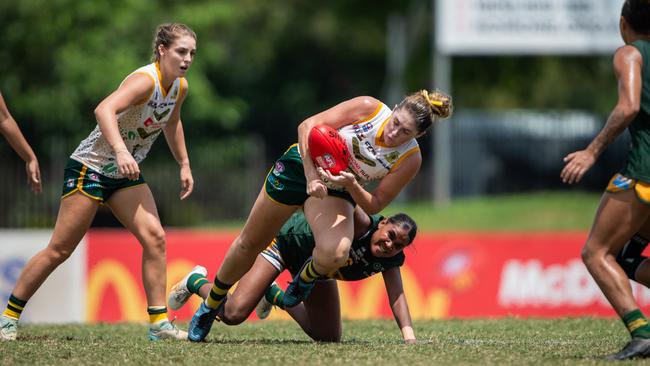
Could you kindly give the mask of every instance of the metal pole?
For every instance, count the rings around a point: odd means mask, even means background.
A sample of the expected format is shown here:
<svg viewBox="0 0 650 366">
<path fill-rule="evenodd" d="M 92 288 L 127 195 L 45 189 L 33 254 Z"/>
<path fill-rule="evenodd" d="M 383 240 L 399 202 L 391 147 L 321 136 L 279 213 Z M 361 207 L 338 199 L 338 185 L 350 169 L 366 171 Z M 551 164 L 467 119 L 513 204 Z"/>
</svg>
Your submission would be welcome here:
<svg viewBox="0 0 650 366">
<path fill-rule="evenodd" d="M 452 177 L 451 166 L 452 159 L 451 138 L 452 126 L 451 121 L 448 119 L 433 125 L 432 144 L 433 157 L 431 160 L 431 177 L 433 196 L 433 204 L 437 206 L 444 206 L 449 203 L 451 196 Z M 432 68 L 432 83 L 433 87 L 451 95 L 452 91 L 451 79 L 452 65 L 450 57 L 439 52 L 436 41 L 436 14 L 438 10 L 437 1 L 432 0 L 432 35 L 432 46 L 433 54 L 432 59 L 433 63 Z"/>
</svg>

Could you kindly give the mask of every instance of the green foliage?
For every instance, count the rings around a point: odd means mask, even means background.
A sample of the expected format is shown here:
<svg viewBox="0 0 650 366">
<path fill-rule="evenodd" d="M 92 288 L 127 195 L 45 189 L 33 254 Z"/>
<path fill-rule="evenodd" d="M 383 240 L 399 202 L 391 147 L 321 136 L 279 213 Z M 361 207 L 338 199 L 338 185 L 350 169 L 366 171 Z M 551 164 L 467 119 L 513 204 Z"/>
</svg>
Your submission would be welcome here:
<svg viewBox="0 0 650 366">
<path fill-rule="evenodd" d="M 486 365 L 521 365 L 525 364 L 546 365 L 605 365 L 604 355 L 618 351 L 627 340 L 626 332 L 618 319 L 575 318 L 571 319 L 519 319 L 508 318 L 497 320 L 460 320 L 414 321 L 414 329 L 421 344 L 406 346 L 402 343 L 400 334 L 393 320 L 344 322 L 344 334 L 342 344 L 319 344 L 310 341 L 294 322 L 270 321 L 250 323 L 231 328 L 216 323 L 207 343 L 175 342 L 171 341 L 151 342 L 146 339 L 146 326 L 135 324 L 106 325 L 26 326 L 20 328 L 18 342 L 0 342 L 0 350 L 5 364 L 60 365 L 118 364 L 125 365 L 161 364 L 168 365 L 207 365 L 218 364 L 241 365 L 441 365 L 475 364 Z"/>
</svg>

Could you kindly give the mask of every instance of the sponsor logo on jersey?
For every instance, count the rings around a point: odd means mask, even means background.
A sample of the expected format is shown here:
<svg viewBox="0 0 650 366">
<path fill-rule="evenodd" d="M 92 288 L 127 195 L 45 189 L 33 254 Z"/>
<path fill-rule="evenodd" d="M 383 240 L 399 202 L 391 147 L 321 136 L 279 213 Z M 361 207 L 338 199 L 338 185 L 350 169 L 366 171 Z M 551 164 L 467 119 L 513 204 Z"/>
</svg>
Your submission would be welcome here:
<svg viewBox="0 0 650 366">
<path fill-rule="evenodd" d="M 169 101 L 157 103 L 152 100 L 150 100 L 146 105 L 154 109 L 165 108 L 165 107 L 174 106 L 176 103 L 176 101 Z M 156 98 L 153 99 L 157 99 L 157 96 Z"/>
<path fill-rule="evenodd" d="M 160 123 L 154 122 L 152 118 L 150 116 L 148 119 L 144 121 L 143 125 L 146 127 L 157 128 L 161 128 L 162 126 L 162 124 Z M 155 115 L 155 112 L 154 113 Z"/>
<path fill-rule="evenodd" d="M 73 188 L 75 185 L 75 179 L 73 178 L 69 178 L 66 183 L 66 186 L 69 188 Z"/>
<path fill-rule="evenodd" d="M 145 139 L 149 137 L 154 136 L 154 137 L 162 131 L 161 129 L 157 129 L 153 131 L 149 132 L 148 132 L 143 128 L 140 127 L 136 129 L 139 135 L 142 139 Z"/>
<path fill-rule="evenodd" d="M 99 181 L 99 176 L 95 173 L 90 173 L 89 175 L 88 173 L 88 178 L 93 181 Z"/>
<path fill-rule="evenodd" d="M 156 120 L 160 122 L 163 119 L 168 115 L 171 110 L 171 108 L 167 108 L 169 109 L 165 109 L 163 112 L 159 113 L 157 113 L 154 109 L 153 114 Z"/>
</svg>

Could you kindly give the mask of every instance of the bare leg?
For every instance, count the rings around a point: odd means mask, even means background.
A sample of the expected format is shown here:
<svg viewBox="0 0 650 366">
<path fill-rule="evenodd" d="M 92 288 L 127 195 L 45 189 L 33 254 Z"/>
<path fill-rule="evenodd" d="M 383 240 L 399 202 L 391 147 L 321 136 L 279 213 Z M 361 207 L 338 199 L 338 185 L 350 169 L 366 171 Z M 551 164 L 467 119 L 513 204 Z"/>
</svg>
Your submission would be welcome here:
<svg viewBox="0 0 650 366">
<path fill-rule="evenodd" d="M 326 281 L 318 281 L 310 295 L 304 302 L 294 307 L 286 309 L 290 316 L 298 323 L 305 333 L 315 341 L 328 342 L 340 342 L 342 333 L 341 315 L 338 288 L 335 280 L 330 280 Z"/>
<path fill-rule="evenodd" d="M 242 277 L 233 293 L 229 295 L 223 311 L 219 316 L 222 321 L 228 325 L 236 325 L 245 321 L 255 308 L 255 307 L 264 295 L 267 289 L 279 274 L 277 269 L 261 256 L 258 255 L 252 268 Z M 208 297 L 213 284 L 204 284 L 199 290 L 199 294 L 204 300 Z"/>
<path fill-rule="evenodd" d="M 142 280 L 149 306 L 166 306 L 166 248 L 165 233 L 160 222 L 153 196 L 148 185 L 144 184 L 138 186 L 122 189 L 114 193 L 109 200 L 108 204 L 115 216 L 138 240 L 143 247 L 142 262 Z"/>
<path fill-rule="evenodd" d="M 319 273 L 323 275 L 333 272 L 345 264 L 348 258 L 349 253 L 354 233 L 353 206 L 347 201 L 337 197 L 328 196 L 322 199 L 310 197 L 306 202 L 304 207 L 305 215 L 314 234 L 315 242 L 315 248 L 313 254 L 314 269 Z"/>
<path fill-rule="evenodd" d="M 75 193 L 61 200 L 59 212 L 52 236 L 47 247 L 40 251 L 29 260 L 20 275 L 12 293 L 18 298 L 25 301 L 29 300 L 51 273 L 72 254 L 90 226 L 98 208 L 98 202 L 80 193 Z"/>
<path fill-rule="evenodd" d="M 231 245 L 217 273 L 217 278 L 222 282 L 228 284 L 233 284 L 242 278 L 249 270 L 255 261 L 258 254 L 272 241 L 283 225 L 298 208 L 298 206 L 288 206 L 277 203 L 270 200 L 262 188 L 254 205 L 242 231 Z"/>
<path fill-rule="evenodd" d="M 627 191 L 612 194 L 607 192 L 604 194 L 588 239 L 582 251 L 582 258 L 589 271 L 617 313 L 620 317 L 638 308 L 635 302 L 627 276 L 616 260 L 616 256 L 632 235 L 638 231 L 647 220 L 650 213 L 650 207 L 638 202 L 632 189 Z"/>
</svg>

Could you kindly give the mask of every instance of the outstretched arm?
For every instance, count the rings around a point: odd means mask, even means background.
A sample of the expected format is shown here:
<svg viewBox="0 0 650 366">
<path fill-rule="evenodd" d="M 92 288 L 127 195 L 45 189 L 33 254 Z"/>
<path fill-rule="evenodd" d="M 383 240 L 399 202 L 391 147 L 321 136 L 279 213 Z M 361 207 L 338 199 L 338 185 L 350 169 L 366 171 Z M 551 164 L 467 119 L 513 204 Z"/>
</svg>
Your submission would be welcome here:
<svg viewBox="0 0 650 366">
<path fill-rule="evenodd" d="M 415 335 L 412 327 L 412 323 L 407 301 L 403 289 L 400 270 L 398 267 L 394 267 L 382 272 L 383 277 L 387 292 L 390 305 L 397 324 L 401 331 L 404 341 L 408 344 L 415 343 L 416 341 Z"/>
<path fill-rule="evenodd" d="M 27 180 L 32 190 L 36 193 L 42 193 L 42 188 L 39 165 L 35 154 L 29 144 L 24 137 L 16 122 L 10 113 L 1 94 L 0 95 L 0 131 L 10 145 L 22 159 L 26 164 Z"/>
<path fill-rule="evenodd" d="M 614 70 L 618 80 L 618 101 L 608 118 L 604 127 L 585 150 L 573 152 L 563 159 L 566 164 L 561 173 L 561 177 L 564 183 L 572 184 L 580 181 L 582 177 L 593 165 L 598 157 L 615 138 L 622 133 L 635 117 L 640 108 L 642 77 L 641 71 L 642 65 L 642 56 L 634 46 L 624 46 L 617 50 L 614 57 Z"/>
<path fill-rule="evenodd" d="M 194 183 L 191 171 L 190 164 L 185 142 L 183 126 L 180 117 L 181 106 L 187 94 L 188 87 L 182 89 L 183 90 L 168 122 L 164 129 L 164 134 L 168 145 L 173 155 L 180 167 L 180 174 L 181 186 L 180 199 L 182 200 L 189 196 L 193 190 Z M 184 80 L 180 83 L 186 83 Z"/>
</svg>

